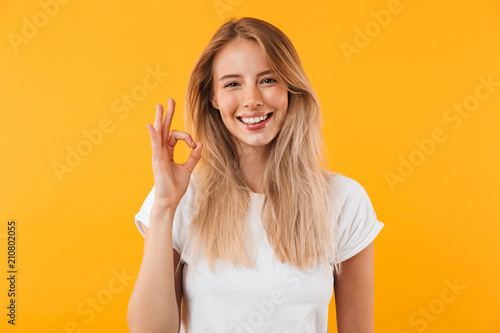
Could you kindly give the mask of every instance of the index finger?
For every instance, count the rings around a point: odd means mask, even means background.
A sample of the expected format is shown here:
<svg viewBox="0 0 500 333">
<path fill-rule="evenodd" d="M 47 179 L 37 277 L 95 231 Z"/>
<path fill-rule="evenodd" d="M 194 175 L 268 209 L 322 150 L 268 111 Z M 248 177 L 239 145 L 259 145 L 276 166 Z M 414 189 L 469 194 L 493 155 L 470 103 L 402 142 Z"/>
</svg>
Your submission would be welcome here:
<svg viewBox="0 0 500 333">
<path fill-rule="evenodd" d="M 166 143 L 164 145 L 165 147 L 168 143 L 169 136 L 171 124 L 175 107 L 175 102 L 172 98 L 168 98 L 168 105 L 163 124 L 162 131 L 162 143 Z"/>
<path fill-rule="evenodd" d="M 163 106 L 161 104 L 157 104 L 156 107 L 156 113 L 154 123 L 154 128 L 156 132 L 158 141 L 159 141 L 159 145 L 162 146 L 162 142 L 163 142 L 162 138 L 162 134 L 161 130 L 162 126 L 163 110 Z"/>
</svg>

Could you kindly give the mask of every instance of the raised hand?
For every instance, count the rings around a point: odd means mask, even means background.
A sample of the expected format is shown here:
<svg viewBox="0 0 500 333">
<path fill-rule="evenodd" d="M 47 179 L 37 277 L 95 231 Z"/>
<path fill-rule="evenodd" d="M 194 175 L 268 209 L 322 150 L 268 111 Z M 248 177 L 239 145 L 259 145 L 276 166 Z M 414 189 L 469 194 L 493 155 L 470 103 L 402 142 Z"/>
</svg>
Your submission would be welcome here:
<svg viewBox="0 0 500 333">
<path fill-rule="evenodd" d="M 201 159 L 202 143 L 194 143 L 189 133 L 174 130 L 170 131 L 170 128 L 173 117 L 175 106 L 175 101 L 170 98 L 165 117 L 163 120 L 163 106 L 158 104 L 154 123 L 154 127 L 148 123 L 146 126 L 150 134 L 152 149 L 152 164 L 154 176 L 155 188 L 155 205 L 165 208 L 176 209 L 181 199 L 185 193 L 189 184 L 191 174 L 196 164 Z M 184 140 L 189 147 L 193 148 L 186 162 L 182 164 L 175 163 L 173 159 L 173 154 L 174 148 L 178 140 Z"/>
</svg>

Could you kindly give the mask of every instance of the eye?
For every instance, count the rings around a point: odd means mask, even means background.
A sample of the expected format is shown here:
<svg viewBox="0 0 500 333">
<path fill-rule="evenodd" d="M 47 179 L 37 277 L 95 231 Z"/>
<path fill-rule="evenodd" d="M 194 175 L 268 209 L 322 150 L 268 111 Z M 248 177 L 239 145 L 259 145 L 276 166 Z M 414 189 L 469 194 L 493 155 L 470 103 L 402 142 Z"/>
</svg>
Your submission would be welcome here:
<svg viewBox="0 0 500 333">
<path fill-rule="evenodd" d="M 267 78 L 263 80 L 263 83 L 273 83 L 278 82 L 274 79 L 270 78 Z"/>
<path fill-rule="evenodd" d="M 226 87 L 234 87 L 238 84 L 235 82 L 231 82 L 225 85 L 223 86 Z"/>
</svg>

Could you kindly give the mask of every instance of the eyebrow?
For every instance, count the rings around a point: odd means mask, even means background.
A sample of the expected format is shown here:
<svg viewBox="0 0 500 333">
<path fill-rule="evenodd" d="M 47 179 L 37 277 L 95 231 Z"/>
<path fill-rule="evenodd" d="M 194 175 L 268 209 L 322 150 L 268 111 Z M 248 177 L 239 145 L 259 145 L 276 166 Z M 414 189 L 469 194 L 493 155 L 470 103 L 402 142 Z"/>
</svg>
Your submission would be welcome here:
<svg viewBox="0 0 500 333">
<path fill-rule="evenodd" d="M 237 74 L 228 74 L 223 76 L 218 80 L 220 81 L 224 80 L 224 79 L 236 77 L 241 77 L 241 75 Z M 267 74 L 271 74 L 272 72 L 272 70 L 268 70 L 261 72 L 256 76 L 261 76 Z"/>
</svg>

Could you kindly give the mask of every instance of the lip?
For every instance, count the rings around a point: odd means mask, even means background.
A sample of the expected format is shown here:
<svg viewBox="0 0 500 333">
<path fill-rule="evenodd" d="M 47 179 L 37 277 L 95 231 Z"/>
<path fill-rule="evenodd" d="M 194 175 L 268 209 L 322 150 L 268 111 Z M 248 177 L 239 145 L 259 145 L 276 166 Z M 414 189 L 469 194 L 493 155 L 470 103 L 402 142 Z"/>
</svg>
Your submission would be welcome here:
<svg viewBox="0 0 500 333">
<path fill-rule="evenodd" d="M 272 119 L 274 114 L 271 114 L 266 120 L 257 124 L 246 124 L 241 121 L 238 118 L 238 122 L 244 127 L 249 130 L 258 130 L 263 128 L 266 127 L 268 122 Z M 257 117 L 256 115 L 255 117 Z"/>
</svg>

